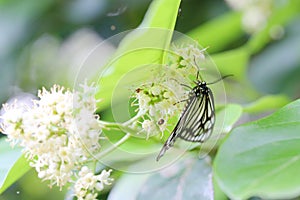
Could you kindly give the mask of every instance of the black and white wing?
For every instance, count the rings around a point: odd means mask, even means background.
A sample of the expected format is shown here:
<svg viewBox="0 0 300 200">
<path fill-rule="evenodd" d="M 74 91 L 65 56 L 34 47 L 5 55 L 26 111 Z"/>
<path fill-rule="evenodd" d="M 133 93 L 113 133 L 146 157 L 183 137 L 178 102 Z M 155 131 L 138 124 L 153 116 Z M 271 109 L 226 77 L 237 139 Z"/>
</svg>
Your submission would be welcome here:
<svg viewBox="0 0 300 200">
<path fill-rule="evenodd" d="M 209 88 L 207 88 L 207 92 L 202 94 L 198 98 L 195 94 L 195 97 L 191 98 L 192 100 L 183 113 L 180 121 L 182 121 L 179 127 L 177 127 L 176 132 L 178 132 L 178 136 L 182 139 L 187 141 L 198 142 L 203 142 L 208 139 L 212 132 L 215 121 L 215 114 L 213 94 Z"/>
<path fill-rule="evenodd" d="M 174 129 L 167 140 L 164 144 L 159 154 L 156 159 L 158 161 L 165 153 L 168 149 L 174 145 L 175 141 L 178 137 L 182 139 L 187 141 L 198 142 L 203 142 L 208 139 L 212 132 L 215 121 L 214 99 L 211 91 L 208 87 L 200 88 L 197 85 L 190 93 L 184 111 L 183 111 L 179 120 Z"/>
</svg>

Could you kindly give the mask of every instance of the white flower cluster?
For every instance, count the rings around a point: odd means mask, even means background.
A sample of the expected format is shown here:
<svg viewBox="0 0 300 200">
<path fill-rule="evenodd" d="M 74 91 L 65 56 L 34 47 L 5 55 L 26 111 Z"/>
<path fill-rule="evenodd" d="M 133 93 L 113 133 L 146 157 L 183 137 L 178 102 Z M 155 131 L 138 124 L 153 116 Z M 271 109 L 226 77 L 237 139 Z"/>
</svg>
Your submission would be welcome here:
<svg viewBox="0 0 300 200">
<path fill-rule="evenodd" d="M 81 86 L 81 91 L 76 91 L 72 92 L 55 84 L 49 92 L 44 88 L 38 92 L 39 100 L 33 100 L 33 106 L 29 107 L 17 102 L 3 105 L 4 112 L 1 117 L 2 120 L 1 125 L 2 132 L 7 135 L 8 140 L 13 145 L 18 144 L 24 148 L 25 155 L 30 161 L 30 165 L 35 168 L 38 173 L 39 178 L 50 181 L 50 186 L 55 185 L 59 186 L 60 188 L 69 182 L 73 182 L 74 177 L 85 161 L 91 157 L 91 154 L 100 150 L 99 141 L 101 133 L 101 128 L 98 122 L 98 116 L 93 113 L 96 111 L 96 101 L 94 97 L 95 87 L 84 85 Z"/>
<path fill-rule="evenodd" d="M 244 28 L 246 32 L 250 33 L 254 33 L 260 30 L 266 25 L 268 18 L 269 17 L 271 13 L 271 9 L 274 3 L 273 0 L 224 0 L 234 9 L 240 11 L 243 13 L 242 19 L 242 23 Z"/>
<path fill-rule="evenodd" d="M 175 114 L 178 109 L 178 105 L 176 105 L 177 99 L 174 92 L 165 86 L 154 82 L 150 84 L 142 85 L 139 89 L 139 91 L 135 93 L 134 97 L 135 97 L 138 103 L 136 104 L 138 107 L 138 115 L 142 116 L 142 129 L 147 133 L 147 140 L 151 134 L 152 135 L 162 132 L 166 129 L 167 125 L 166 123 L 169 118 Z"/>
<path fill-rule="evenodd" d="M 188 85 L 192 82 L 189 78 L 192 76 L 195 77 L 199 69 L 199 65 L 206 60 L 204 53 L 206 49 L 200 49 L 193 45 L 188 45 L 185 47 L 179 47 L 173 46 L 172 53 L 170 56 L 170 64 L 161 68 L 161 74 L 150 80 L 148 84 L 143 84 L 136 89 L 133 96 L 135 100 L 133 105 L 138 106 L 138 116 L 142 116 L 141 126 L 142 130 L 147 134 L 147 138 L 152 135 L 163 133 L 168 127 L 168 121 L 175 116 L 178 116 L 184 105 L 178 102 L 186 99 L 187 90 L 188 88 L 182 84 Z"/>
<path fill-rule="evenodd" d="M 171 67 L 176 69 L 176 70 L 182 77 L 186 77 L 190 75 L 195 75 L 199 69 L 199 63 L 205 62 L 205 57 L 204 53 L 207 48 L 201 49 L 192 44 L 190 44 L 185 47 L 184 46 L 178 47 L 174 45 L 172 50 L 175 52 L 170 56 L 171 66 Z"/>
<path fill-rule="evenodd" d="M 99 191 L 103 190 L 105 184 L 106 185 L 110 185 L 113 180 L 112 178 L 109 178 L 111 171 L 111 170 L 108 171 L 104 170 L 98 175 L 94 175 L 94 174 L 87 166 L 83 166 L 78 174 L 80 176 L 79 177 L 75 183 L 74 187 L 74 191 L 76 196 L 78 200 L 97 200 L 97 196 Z"/>
</svg>

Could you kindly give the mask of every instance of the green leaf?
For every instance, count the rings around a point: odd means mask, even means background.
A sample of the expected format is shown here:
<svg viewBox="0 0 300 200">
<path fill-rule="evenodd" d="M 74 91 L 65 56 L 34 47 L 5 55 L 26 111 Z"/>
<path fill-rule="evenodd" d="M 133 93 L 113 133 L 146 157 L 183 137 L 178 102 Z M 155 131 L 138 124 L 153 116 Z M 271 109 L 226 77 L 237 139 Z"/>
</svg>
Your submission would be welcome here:
<svg viewBox="0 0 300 200">
<path fill-rule="evenodd" d="M 243 111 L 246 112 L 251 113 L 255 113 L 269 110 L 274 109 L 280 108 L 285 105 L 289 103 L 290 101 L 288 97 L 284 95 L 267 95 L 269 96 L 264 96 L 261 98 L 245 106 L 244 105 Z"/>
<path fill-rule="evenodd" d="M 11 149 L 8 142 L 5 141 L 5 139 L 1 139 L 0 142 L 0 156 L 1 160 L 0 171 L 0 194 L 3 192 L 27 172 L 28 172 L 30 168 L 27 161 L 26 160 L 22 154 L 20 148 L 17 148 Z"/>
<path fill-rule="evenodd" d="M 286 199 L 294 197 L 300 194 L 300 139 L 300 100 L 297 100 L 281 109 L 275 113 L 258 121 L 252 122 L 234 129 L 230 135 L 220 148 L 214 162 L 214 173 L 215 177 L 223 191 L 230 197 L 234 199 L 246 199 L 252 196 L 259 196 L 263 198 L 267 198 Z"/>
<path fill-rule="evenodd" d="M 237 104 L 228 104 L 219 112 L 219 116 L 220 116 L 222 112 L 222 115 L 224 115 L 224 123 L 223 121 L 224 128 L 222 129 L 227 130 L 228 133 L 241 116 L 243 111 L 241 106 Z"/>
<path fill-rule="evenodd" d="M 107 107 L 109 104 L 113 94 L 114 89 L 121 77 L 130 72 L 130 71 L 139 67 L 147 66 L 155 64 L 162 64 L 164 61 L 165 50 L 168 49 L 170 44 L 177 17 L 180 0 L 154 0 L 151 4 L 147 12 L 143 21 L 139 27 L 128 34 L 121 42 L 115 55 L 107 65 L 107 66 L 102 69 L 102 77 L 96 77 L 96 79 L 100 79 L 99 83 L 100 89 L 96 96 L 99 99 L 103 99 L 100 103 L 100 107 Z M 128 87 L 135 83 L 127 78 L 128 82 L 121 84 L 125 87 Z M 121 92 L 117 92 L 115 97 L 113 98 L 118 99 L 125 96 Z M 108 71 L 113 71 L 113 73 L 107 74 Z M 144 74 L 134 75 L 139 76 Z"/>
<path fill-rule="evenodd" d="M 213 176 L 213 180 L 214 194 L 214 199 L 217 200 L 228 200 L 228 197 L 226 195 L 221 189 L 218 183 Z"/>
<path fill-rule="evenodd" d="M 211 20 L 186 34 L 197 41 L 198 41 L 201 46 L 206 47 L 211 47 L 206 50 L 211 53 L 216 52 L 222 50 L 245 34 L 242 29 L 241 24 L 241 14 L 236 12 L 231 12 L 223 15 L 215 19 Z M 219 34 L 222 33 L 222 35 Z"/>
<path fill-rule="evenodd" d="M 148 178 L 141 189 L 137 199 L 143 200 L 162 199 L 166 199 L 170 200 L 174 199 L 205 200 L 209 200 L 213 199 L 213 193 L 212 172 L 211 165 L 205 160 L 200 160 L 194 157 L 194 158 L 185 159 L 164 169 Z"/>
<path fill-rule="evenodd" d="M 245 82 L 245 80 L 247 80 L 246 74 L 250 56 L 249 52 L 244 48 L 239 48 L 232 50 L 228 51 L 217 54 L 215 54 L 211 56 L 213 60 L 216 64 L 221 73 L 222 74 L 226 75 L 227 74 L 231 74 L 235 75 L 231 78 L 237 79 L 239 81 Z"/>
<path fill-rule="evenodd" d="M 118 180 L 116 184 L 113 188 L 109 194 L 108 199 L 109 200 L 121 200 L 119 199 L 126 200 L 131 200 L 136 199 L 140 189 L 150 175 L 149 173 L 147 174 L 125 174 Z"/>
<path fill-rule="evenodd" d="M 231 130 L 242 114 L 242 108 L 240 105 L 234 104 L 228 104 L 228 105 L 220 107 L 221 108 L 216 108 L 217 113 L 216 114 L 216 122 L 214 130 L 212 135 L 206 142 L 202 143 L 196 143 L 190 144 L 190 148 L 188 149 L 192 149 L 196 147 L 196 146 L 200 146 L 200 152 L 199 156 L 202 157 L 206 156 L 212 149 L 218 147 L 223 140 Z"/>
</svg>

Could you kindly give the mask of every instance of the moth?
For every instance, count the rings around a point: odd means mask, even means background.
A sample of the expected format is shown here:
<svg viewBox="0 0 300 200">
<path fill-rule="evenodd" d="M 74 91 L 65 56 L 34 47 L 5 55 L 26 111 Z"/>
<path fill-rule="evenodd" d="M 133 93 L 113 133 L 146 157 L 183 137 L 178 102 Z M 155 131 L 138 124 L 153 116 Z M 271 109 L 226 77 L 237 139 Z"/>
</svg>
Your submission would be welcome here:
<svg viewBox="0 0 300 200">
<path fill-rule="evenodd" d="M 210 83 L 207 83 L 198 79 L 199 72 L 197 75 L 197 80 L 193 82 L 197 85 L 192 88 L 186 85 L 182 85 L 191 89 L 186 100 L 186 104 L 184 109 L 174 129 L 171 133 L 167 140 L 164 144 L 161 150 L 156 159 L 157 162 L 165 153 L 169 148 L 173 146 L 177 138 L 180 138 L 187 141 L 203 143 L 209 138 L 213 130 L 215 122 L 215 114 L 214 97 L 212 92 L 208 85 L 213 84 L 227 77 L 233 75 L 226 75 L 215 81 Z"/>
</svg>

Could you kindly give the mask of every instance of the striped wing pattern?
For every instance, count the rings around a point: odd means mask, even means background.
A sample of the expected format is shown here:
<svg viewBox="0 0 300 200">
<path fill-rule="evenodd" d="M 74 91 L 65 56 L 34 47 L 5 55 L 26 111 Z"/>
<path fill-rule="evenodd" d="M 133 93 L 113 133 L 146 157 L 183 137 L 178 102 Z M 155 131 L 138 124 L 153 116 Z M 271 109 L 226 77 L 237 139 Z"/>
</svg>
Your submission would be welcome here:
<svg viewBox="0 0 300 200">
<path fill-rule="evenodd" d="M 179 120 L 174 129 L 165 143 L 162 148 L 156 160 L 158 161 L 165 153 L 168 149 L 174 145 L 175 141 L 178 137 L 184 140 L 194 142 L 203 142 L 207 140 L 211 134 L 215 123 L 215 117 L 214 100 L 213 95 L 211 90 L 207 87 L 205 82 L 198 81 L 196 86 L 190 91 L 184 111 L 183 111 Z"/>
</svg>

